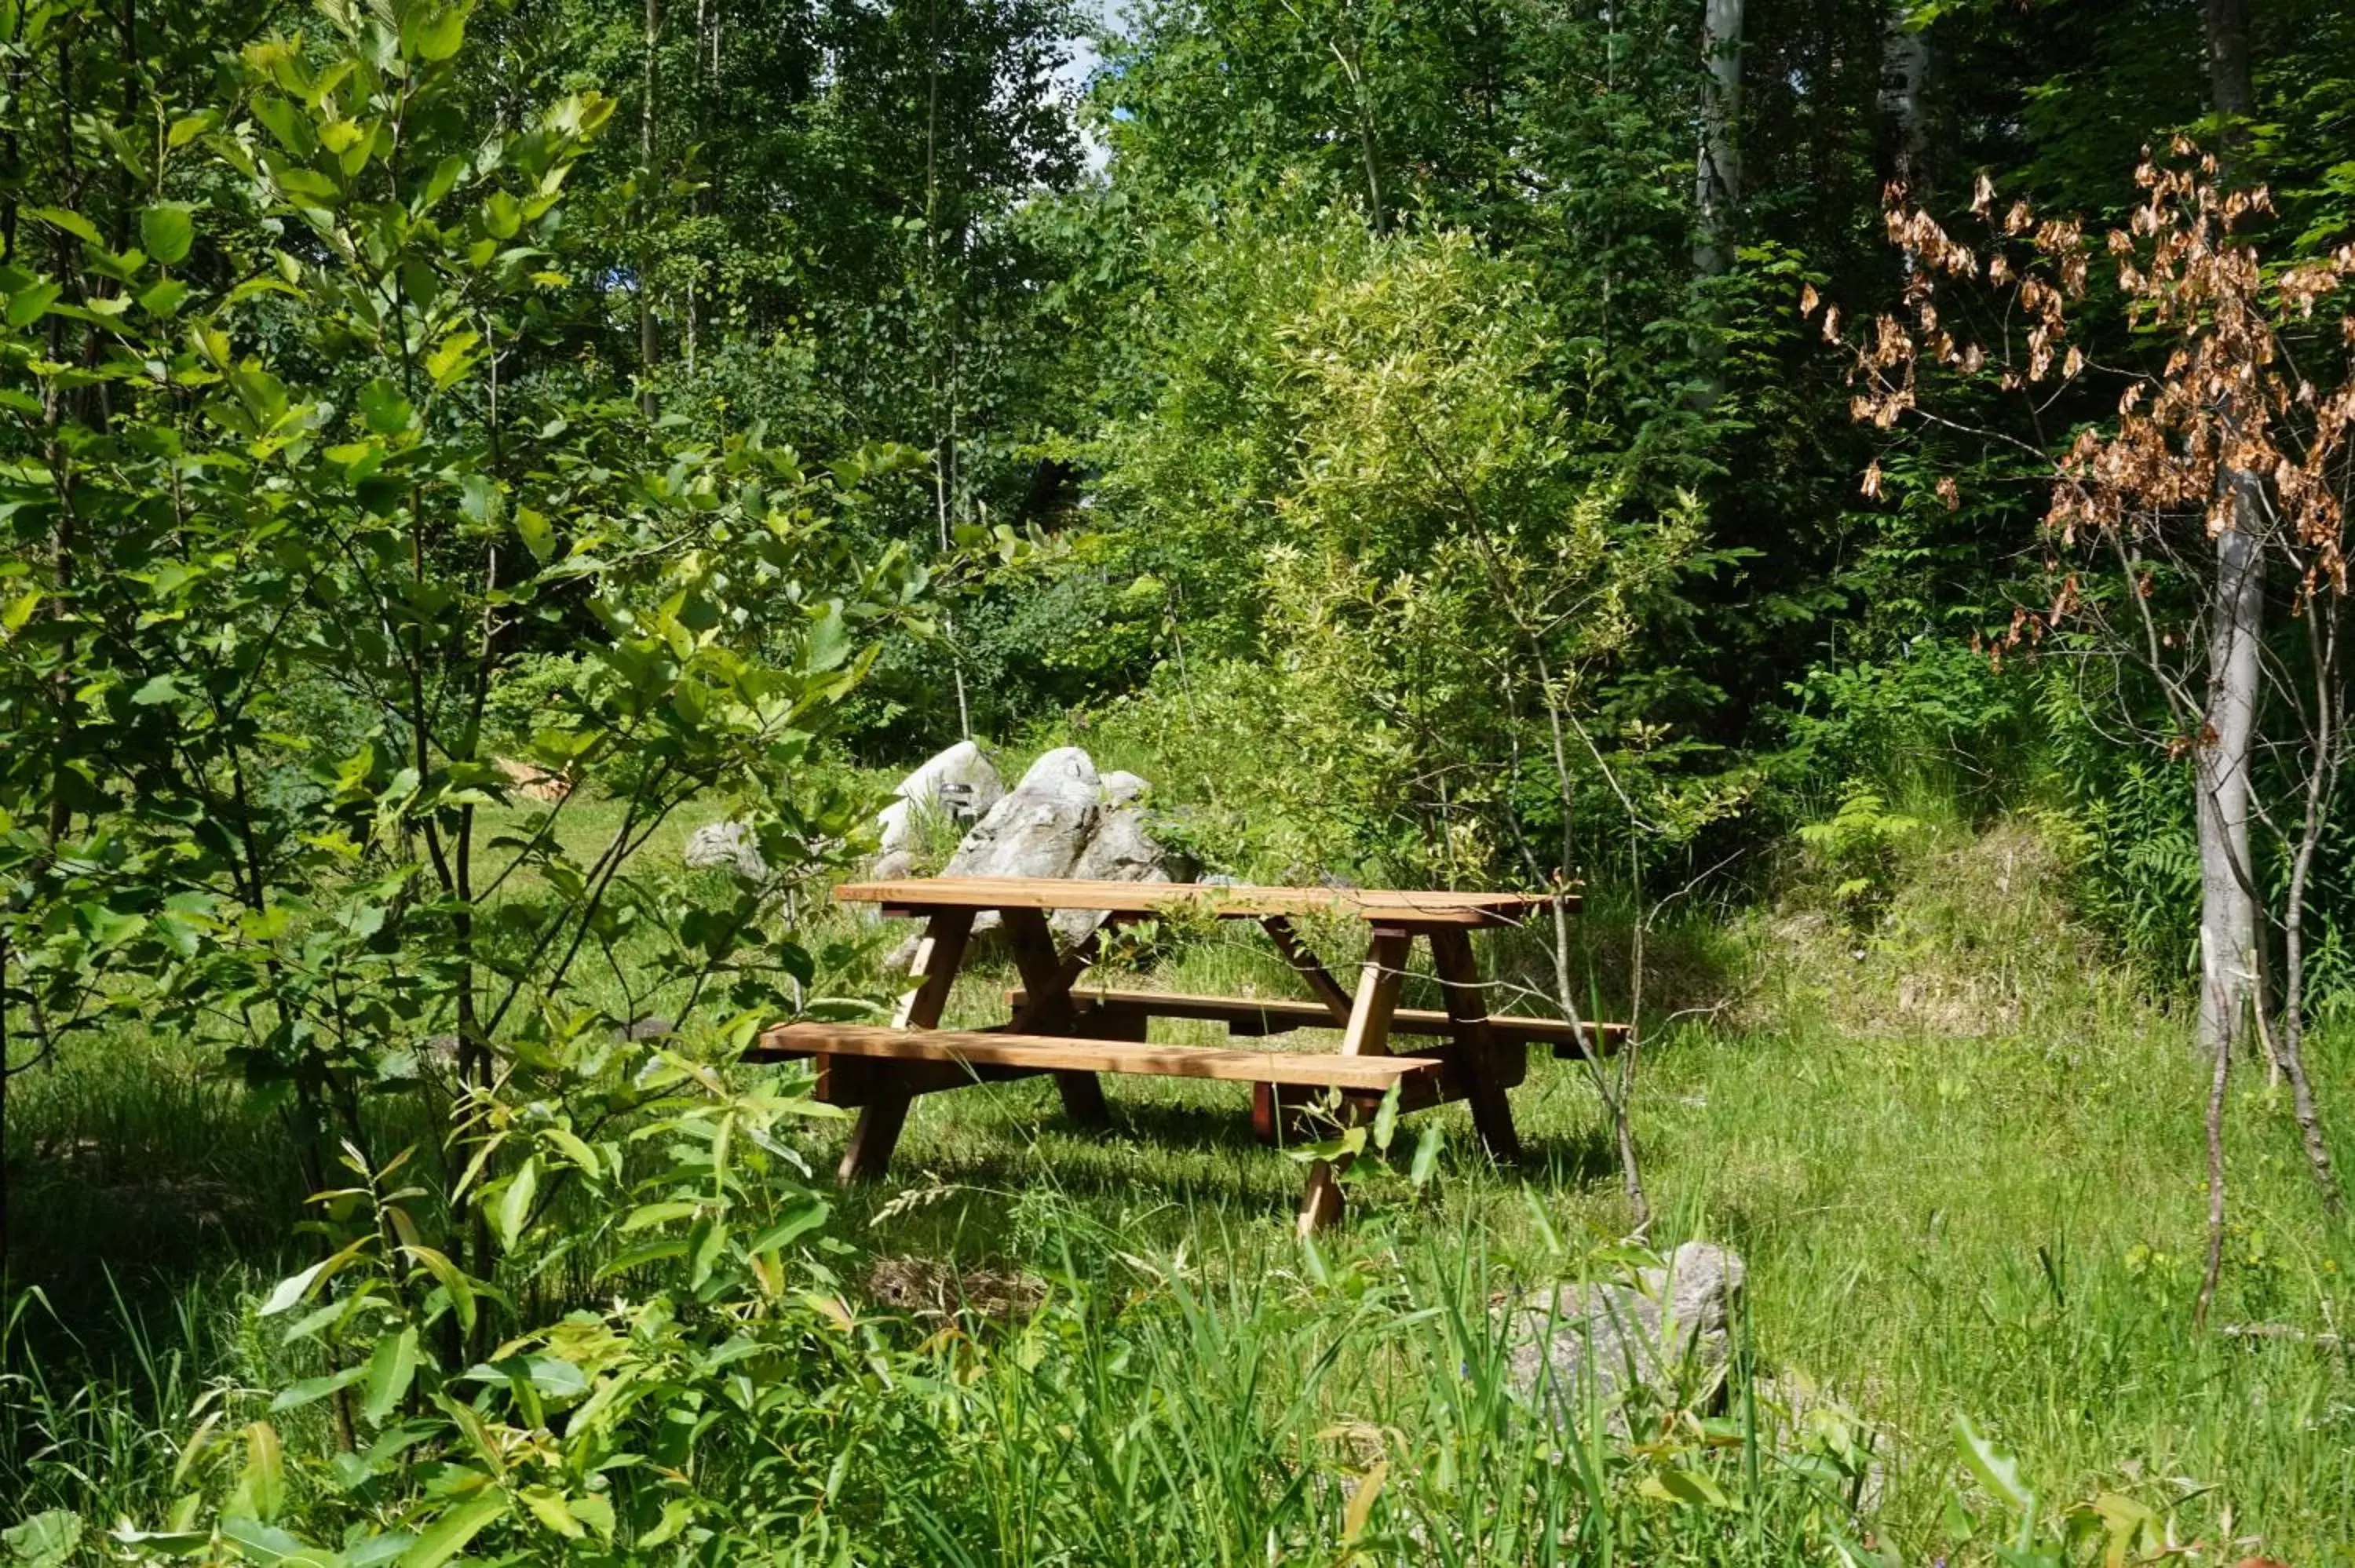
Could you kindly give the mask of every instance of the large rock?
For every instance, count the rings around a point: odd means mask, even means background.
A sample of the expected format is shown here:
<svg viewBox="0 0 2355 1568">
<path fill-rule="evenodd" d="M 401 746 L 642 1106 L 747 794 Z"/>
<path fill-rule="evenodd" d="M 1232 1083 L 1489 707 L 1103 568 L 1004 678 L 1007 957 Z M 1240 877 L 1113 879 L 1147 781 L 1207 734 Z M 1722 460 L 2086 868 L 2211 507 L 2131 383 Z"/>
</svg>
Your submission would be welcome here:
<svg viewBox="0 0 2355 1568">
<path fill-rule="evenodd" d="M 1103 805 L 1094 828 L 1068 874 L 1082 879 L 1159 883 L 1173 880 L 1171 857 L 1151 834 L 1147 813 L 1141 802 L 1147 788 L 1141 777 L 1117 771 L 1102 778 Z M 1053 916 L 1052 926 L 1068 943 L 1082 940 L 1105 918 L 1102 911 L 1063 910 Z"/>
<path fill-rule="evenodd" d="M 971 830 L 941 874 L 947 876 L 1061 878 L 1084 877 L 1135 881 L 1171 881 L 1170 859 L 1151 836 L 1142 802 L 1148 789 L 1146 779 L 1120 770 L 1100 777 L 1084 749 L 1066 747 L 1042 755 Z M 1098 911 L 1060 911 L 1053 917 L 1056 929 L 1069 941 L 1078 942 L 1102 921 Z M 988 931 L 1001 922 L 989 913 L 975 920 L 975 932 Z M 903 964 L 915 949 L 912 939 L 886 961 Z"/>
<path fill-rule="evenodd" d="M 996 768 L 975 743 L 967 740 L 942 751 L 913 770 L 895 788 L 893 800 L 876 816 L 879 844 L 869 874 L 879 880 L 906 876 L 912 871 L 920 839 L 919 813 L 934 812 L 968 824 L 983 817 L 1002 800 L 1007 792 Z"/>
<path fill-rule="evenodd" d="M 962 842 L 943 874 L 949 876 L 1063 877 L 1071 875 L 1098 823 L 1102 808 L 1102 781 L 1086 752 L 1077 747 L 1062 747 L 1041 756 L 1005 797 L 986 813 Z"/>
<path fill-rule="evenodd" d="M 727 869 L 746 881 L 765 884 L 770 873 L 751 827 L 741 822 L 721 821 L 698 828 L 690 835 L 683 853 L 683 861 L 689 869 Z"/>
<path fill-rule="evenodd" d="M 1583 1430 L 1591 1401 L 1614 1432 L 1625 1433 L 1649 1411 L 1710 1407 L 1721 1394 L 1731 1352 L 1729 1321 L 1745 1274 L 1740 1256 L 1714 1244 L 1693 1242 L 1678 1246 L 1662 1268 L 1638 1268 L 1625 1283 L 1569 1283 L 1537 1291 L 1505 1308 L 1508 1374 L 1516 1392 L 1560 1428 Z"/>
</svg>

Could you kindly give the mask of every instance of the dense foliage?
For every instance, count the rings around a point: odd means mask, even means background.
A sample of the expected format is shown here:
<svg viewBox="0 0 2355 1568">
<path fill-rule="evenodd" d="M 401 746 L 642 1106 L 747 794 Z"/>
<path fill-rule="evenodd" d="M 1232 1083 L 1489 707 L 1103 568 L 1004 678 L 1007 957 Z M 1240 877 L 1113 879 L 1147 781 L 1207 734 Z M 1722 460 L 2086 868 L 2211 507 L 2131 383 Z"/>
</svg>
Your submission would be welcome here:
<svg viewBox="0 0 2355 1568">
<path fill-rule="evenodd" d="M 258 1562 L 1894 1561 L 1874 1510 L 2022 1563 L 2175 1552 L 2179 1506 L 2230 1537 L 2235 1504 L 2137 1484 L 2225 1464 L 2153 1442 L 2125 1478 L 2054 1505 L 1970 1419 L 1881 1428 L 1737 1356 L 1731 1404 L 1668 1401 L 1636 1440 L 1536 1429 L 1507 1393 L 1487 1301 L 1531 1269 L 1619 1271 L 1649 1255 L 1563 1239 L 1536 1188 L 1484 1188 L 1435 1243 L 1432 1139 L 1403 1179 L 1369 1157 L 1373 1240 L 1355 1254 L 1162 1251 L 1052 1192 L 991 1213 L 1038 1288 L 1012 1315 L 943 1307 L 922 1335 L 867 1309 L 838 1203 L 875 1232 L 985 1191 L 946 1181 L 861 1208 L 811 1181 L 807 1084 L 739 1058 L 765 1022 L 879 1012 L 885 940 L 822 909 L 890 775 L 960 736 L 1020 753 L 1074 740 L 1151 777 L 1155 830 L 1209 870 L 1271 882 L 1587 885 L 1610 943 L 1507 955 L 1556 1005 L 1732 1023 L 1782 1094 L 1814 1086 L 1757 1040 L 1866 1039 L 1938 1002 L 1935 963 L 1870 1019 L 1839 1015 L 1846 985 L 1712 948 L 1700 914 L 1789 895 L 1802 912 L 1760 943 L 1868 968 L 1995 940 L 2010 955 L 1941 1018 L 2017 1059 L 1882 1065 L 1917 1139 L 1984 1095 L 1986 1146 L 2041 1172 L 2037 1117 L 2101 1140 L 2114 1099 L 2173 1139 L 2208 1093 L 2210 1259 L 2197 1291 L 2155 1233 L 2074 1298 L 2065 1240 L 1985 1291 L 1994 1363 L 2037 1333 L 2179 1425 L 2212 1384 L 2259 1406 L 2277 1372 L 2307 1403 L 2268 1432 L 2260 1505 L 2310 1533 L 2347 1484 L 2318 1461 L 2346 1430 L 2344 1372 L 2248 1367 L 2205 1345 L 2148 1388 L 2135 1381 L 2187 1309 L 2332 1314 L 2335 1230 L 2294 1289 L 2263 1228 L 2223 1219 L 2229 1049 L 2247 1012 L 2324 1186 L 2355 939 L 2341 617 L 2355 229 L 2355 17 L 2328 0 L 1828 1 L 1806 9 L 1685 0 L 1161 0 L 1103 10 L 1057 0 L 0 0 L 0 1091 L 37 1073 L 202 1085 L 177 1120 L 265 1128 L 286 1187 L 216 1236 L 144 1228 L 93 1182 L 10 1249 L 0 1469 L 45 1511 L 1 1510 L 0 1559 Z M 159 1372 L 140 1452 L 99 1479 L 27 1419 L 39 1356 L 107 1364 L 71 1334 L 137 1270 L 175 1281 L 228 1259 L 236 1272 L 205 1385 Z M 2043 930 L 1935 914 L 1934 847 L 2022 822 L 2073 904 Z M 2217 842 L 2240 833 L 2240 1000 L 2186 1097 L 2176 1053 L 2130 1049 L 2216 977 Z M 1605 1131 L 1562 1118 L 1554 1174 L 1570 1188 L 1710 1097 L 1652 1097 L 1625 1055 Z M 1711 1212 L 1800 1256 L 1797 1152 Z M 2104 1245 L 2190 1189 L 2161 1157 L 2125 1141 Z M 69 1188 L 103 1138 L 34 1146 L 10 1128 L 4 1169 Z M 725 818 L 766 875 L 678 865 L 685 830 Z M 1227 962 L 1175 929 L 1143 933 L 1124 962 Z M 1932 1182 L 1886 1236 L 1942 1235 L 1955 1192 Z M 2220 703 L 2225 629 L 2259 681 Z M 2243 815 L 2216 826 L 2222 747 Z M 2236 1116 L 2285 1152 L 2270 1100 Z"/>
</svg>

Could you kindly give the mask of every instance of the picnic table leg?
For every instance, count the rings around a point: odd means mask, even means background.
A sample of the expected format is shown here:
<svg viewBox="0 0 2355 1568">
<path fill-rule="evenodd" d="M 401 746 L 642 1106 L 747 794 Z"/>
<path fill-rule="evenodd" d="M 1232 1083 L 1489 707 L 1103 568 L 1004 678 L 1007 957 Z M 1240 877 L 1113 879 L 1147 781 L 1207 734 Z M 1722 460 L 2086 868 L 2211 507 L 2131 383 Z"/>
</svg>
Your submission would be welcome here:
<svg viewBox="0 0 2355 1568">
<path fill-rule="evenodd" d="M 938 1024 L 969 940 L 975 912 L 971 909 L 942 909 L 933 915 L 919 944 L 911 972 L 919 983 L 903 994 L 894 1014 L 893 1026 L 903 1028 L 932 1028 Z M 838 1170 L 839 1181 L 879 1178 L 884 1173 L 911 1106 L 910 1095 L 880 1095 L 860 1110 Z M 871 1063 L 872 1069 L 889 1069 L 890 1064 Z"/>
<path fill-rule="evenodd" d="M 1070 991 L 1079 970 L 1067 967 L 1058 954 L 1054 936 L 1043 910 L 1032 908 L 1008 908 L 1002 913 L 1027 994 L 1024 1029 L 1050 1033 L 1068 1033 L 1073 1021 Z M 1109 1125 L 1109 1111 L 1095 1073 L 1071 1071 L 1052 1074 L 1067 1114 L 1081 1125 L 1098 1128 Z"/>
<path fill-rule="evenodd" d="M 1375 927 L 1338 1053 L 1343 1055 L 1384 1055 L 1411 946 L 1411 934 L 1401 927 Z M 1303 1236 L 1337 1222 L 1344 1209 L 1339 1177 L 1348 1161 L 1346 1157 L 1337 1160 L 1318 1160 L 1311 1163 L 1296 1226 Z"/>
<path fill-rule="evenodd" d="M 1492 1158 L 1503 1164 L 1518 1160 L 1521 1150 L 1506 1094 L 1499 1045 L 1488 1020 L 1483 983 L 1467 932 L 1456 927 L 1434 927 L 1429 933 L 1436 971 L 1454 1031 L 1476 1128 Z"/>
<path fill-rule="evenodd" d="M 1260 922 L 1286 962 L 1300 976 L 1316 1000 L 1332 1014 L 1337 1026 L 1347 1027 L 1353 1003 L 1350 993 L 1339 985 L 1312 950 L 1301 940 L 1287 916 L 1278 915 L 1264 916 Z M 1267 1083 L 1253 1085 L 1252 1126 L 1256 1141 L 1272 1146 L 1281 1140 L 1288 1109 L 1277 1086 Z"/>
</svg>

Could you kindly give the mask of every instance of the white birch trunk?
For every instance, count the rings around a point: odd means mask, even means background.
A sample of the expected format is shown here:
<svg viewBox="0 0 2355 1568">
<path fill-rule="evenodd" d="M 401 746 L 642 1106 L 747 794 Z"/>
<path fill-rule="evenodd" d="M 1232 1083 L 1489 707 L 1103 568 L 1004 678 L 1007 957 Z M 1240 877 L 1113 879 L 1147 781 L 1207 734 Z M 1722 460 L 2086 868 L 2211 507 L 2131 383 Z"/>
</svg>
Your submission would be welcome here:
<svg viewBox="0 0 2355 1568">
<path fill-rule="evenodd" d="M 1704 0 L 1703 59 L 1708 75 L 1703 89 L 1695 188 L 1697 219 L 1693 260 L 1696 273 L 1704 278 L 1721 276 L 1731 268 L 1733 249 L 1732 212 L 1741 194 L 1738 130 L 1742 91 L 1741 52 L 1744 24 L 1744 0 Z"/>
<path fill-rule="evenodd" d="M 2260 652 L 2264 610 L 2264 557 L 2255 532 L 2257 505 L 2254 476 L 2229 470 L 2222 482 L 2232 489 L 2234 525 L 2220 535 L 2215 543 L 2217 575 L 2211 613 L 2209 673 L 2203 733 L 2196 751 L 2198 844 L 2201 875 L 2200 1042 L 2213 1052 L 2233 1038 L 2255 997 L 2259 930 L 2250 846 L 2251 770 L 2261 687 Z"/>
<path fill-rule="evenodd" d="M 1880 106 L 1888 135 L 1888 174 L 1892 180 L 1904 185 L 1915 202 L 1923 200 L 1923 168 L 1928 143 L 1924 96 L 1932 58 L 1927 33 L 1913 22 L 1909 5 L 1892 4 L 1883 32 Z"/>
</svg>

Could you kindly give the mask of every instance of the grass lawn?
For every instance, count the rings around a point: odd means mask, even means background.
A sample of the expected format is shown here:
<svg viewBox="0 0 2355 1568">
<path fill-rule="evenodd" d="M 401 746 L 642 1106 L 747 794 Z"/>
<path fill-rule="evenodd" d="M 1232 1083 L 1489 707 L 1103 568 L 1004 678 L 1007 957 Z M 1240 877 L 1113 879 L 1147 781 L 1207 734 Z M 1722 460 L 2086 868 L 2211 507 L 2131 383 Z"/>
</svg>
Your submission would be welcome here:
<svg viewBox="0 0 2355 1568">
<path fill-rule="evenodd" d="M 2343 1332 L 2355 1247 L 2321 1221 L 2281 1094 L 2245 1071 L 2232 1107 L 2232 1219 L 2215 1321 L 2264 1333 L 2193 1330 L 2205 1210 L 2200 1111 L 2205 1078 L 2179 1019 L 2164 1015 L 2067 923 L 2050 859 L 2023 829 L 1950 838 L 1920 865 L 1870 938 L 1798 907 L 1663 936 L 1656 954 L 1658 1018 L 1647 1044 L 1636 1113 L 1656 1215 L 1651 1245 L 1708 1237 L 1746 1258 L 1753 1415 L 1797 1445 L 1854 1442 L 1870 1450 L 1860 1520 L 1732 1509 L 1687 1542 L 1692 1560 L 1837 1560 L 1844 1541 L 1895 1548 L 1907 1562 L 1987 1560 L 1995 1507 L 1957 1460 L 1957 1414 L 2014 1450 L 2048 1517 L 2109 1494 L 2151 1509 L 2196 1561 L 2346 1562 L 2355 1550 L 2355 1377 Z M 1167 1485 L 1083 1471 L 1044 1480 L 1008 1442 L 982 1441 L 964 1481 L 998 1533 L 938 1561 L 1344 1561 L 1288 1551 L 1235 1456 L 1281 1453 L 1362 1486 L 1378 1454 L 1391 1496 L 1355 1548 L 1380 1561 L 1552 1562 L 1553 1458 L 1500 1457 L 1471 1442 L 1454 1383 L 1477 1368 L 1433 1339 L 1436 1321 L 1479 1324 L 1490 1296 L 1577 1273 L 1630 1224 L 1605 1126 L 1579 1067 L 1539 1053 L 1513 1101 L 1528 1159 L 1510 1173 L 1487 1164 L 1461 1106 L 1437 1111 L 1447 1150 L 1427 1188 L 1379 1178 L 1360 1192 L 1349 1224 L 1305 1251 L 1289 1236 L 1300 1165 L 1252 1141 L 1241 1086 L 1108 1079 L 1115 1125 L 1096 1134 L 1069 1125 L 1044 1079 L 971 1088 L 920 1101 L 889 1179 L 845 1198 L 846 1280 L 924 1276 L 982 1296 L 1008 1279 L 1109 1295 L 1138 1327 L 1115 1371 L 1135 1398 L 1116 1422 L 1097 1403 L 1058 1419 L 1108 1453 L 1150 1427 Z M 152 1508 L 175 1431 L 210 1383 L 262 1377 L 272 1351 L 235 1302 L 287 1251 L 297 1205 L 272 1117 L 168 1046 L 128 1038 L 23 1079 L 8 1132 L 21 1261 L 11 1292 L 112 1270 L 120 1301 L 71 1298 L 79 1351 L 32 1305 L 11 1331 L 0 1475 L 20 1507 Z M 1249 931 L 1181 942 L 1115 983 L 1291 994 L 1284 969 Z M 2355 1041 L 2327 1029 L 2314 1045 L 2327 1109 L 2348 1104 Z M 960 984 L 950 1022 L 991 1019 L 1011 969 L 999 959 Z M 812 1165 L 829 1170 L 841 1135 L 820 1127 L 806 1140 Z M 1506 941 L 1490 953 L 1501 973 L 1527 973 L 1534 957 Z M 1214 1026 L 1156 1023 L 1156 1038 L 1218 1040 Z M 1328 963 L 1354 965 L 1345 933 L 1323 932 Z"/>
</svg>

